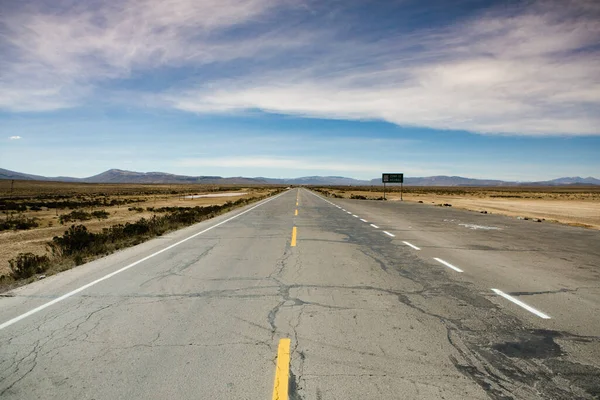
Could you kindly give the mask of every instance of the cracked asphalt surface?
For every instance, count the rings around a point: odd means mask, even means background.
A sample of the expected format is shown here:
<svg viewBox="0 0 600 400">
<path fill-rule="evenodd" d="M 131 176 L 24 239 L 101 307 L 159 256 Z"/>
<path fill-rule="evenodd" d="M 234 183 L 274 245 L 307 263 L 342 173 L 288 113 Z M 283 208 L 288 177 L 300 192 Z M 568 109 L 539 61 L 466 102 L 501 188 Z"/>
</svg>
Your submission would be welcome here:
<svg viewBox="0 0 600 400">
<path fill-rule="evenodd" d="M 320 198 L 309 191 L 294 189 L 263 205 L 26 318 L 0 330 L 0 397 L 4 399 L 266 399 L 271 397 L 278 339 L 291 337 L 290 399 L 589 399 L 600 398 L 600 232 L 416 204 Z M 16 290 L 0 299 L 0 324 L 244 211 L 240 210 L 159 238 Z M 495 287 L 552 316 L 546 321 L 490 292 Z M 465 270 L 461 275 L 432 260 L 439 257 Z M 299 229 L 297 247 L 289 247 L 292 227 Z M 330 200 L 365 220 L 367 224 L 331 205 Z M 460 224 L 499 228 L 477 230 Z M 403 241 L 417 245 L 420 251 L 407 247 Z"/>
</svg>

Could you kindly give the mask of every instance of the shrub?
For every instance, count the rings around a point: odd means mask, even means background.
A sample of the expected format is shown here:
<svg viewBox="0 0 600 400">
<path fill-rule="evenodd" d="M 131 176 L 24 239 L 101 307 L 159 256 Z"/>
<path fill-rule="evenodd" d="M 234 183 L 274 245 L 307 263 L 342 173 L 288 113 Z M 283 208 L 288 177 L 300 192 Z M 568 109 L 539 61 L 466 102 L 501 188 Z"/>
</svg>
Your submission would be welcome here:
<svg viewBox="0 0 600 400">
<path fill-rule="evenodd" d="M 0 231 L 12 229 L 19 230 L 27 230 L 33 228 L 40 226 L 39 225 L 36 218 L 28 218 L 22 215 L 18 215 L 15 217 L 12 215 L 8 215 L 5 221 L 0 221 Z"/>
<path fill-rule="evenodd" d="M 16 258 L 9 260 L 9 264 L 12 277 L 16 279 L 23 279 L 28 278 L 36 274 L 41 273 L 47 270 L 49 265 L 49 258 L 44 255 L 41 256 L 30 253 L 19 253 Z"/>
<path fill-rule="evenodd" d="M 91 213 L 92 217 L 99 219 L 106 219 L 109 217 L 110 213 L 104 210 L 100 210 L 98 211 L 94 211 Z"/>
<path fill-rule="evenodd" d="M 96 240 L 96 235 L 88 231 L 85 225 L 73 225 L 63 234 L 65 235 L 59 237 L 55 236 L 49 244 L 53 251 L 60 253 L 60 255 L 68 256 L 89 250 L 94 244 Z"/>
<path fill-rule="evenodd" d="M 64 214 L 59 216 L 59 222 L 62 224 L 73 221 L 84 221 L 88 220 L 92 218 L 92 214 L 89 213 L 85 211 L 78 210 L 74 210 L 68 214 Z"/>
</svg>

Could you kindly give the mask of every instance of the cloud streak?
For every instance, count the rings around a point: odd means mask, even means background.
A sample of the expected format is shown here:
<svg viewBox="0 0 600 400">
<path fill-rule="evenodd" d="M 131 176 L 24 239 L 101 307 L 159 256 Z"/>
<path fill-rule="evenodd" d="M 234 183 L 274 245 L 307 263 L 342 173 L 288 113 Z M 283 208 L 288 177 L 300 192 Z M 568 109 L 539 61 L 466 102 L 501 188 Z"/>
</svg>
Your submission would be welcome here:
<svg viewBox="0 0 600 400">
<path fill-rule="evenodd" d="M 300 37 L 290 37 L 286 40 L 274 40 L 268 35 L 258 32 L 245 39 L 229 35 L 229 31 L 257 21 L 261 16 L 282 5 L 274 0 L 128 0 L 116 2 L 87 2 L 68 7 L 68 2 L 51 2 L 51 10 L 43 4 L 3 15 L 0 19 L 0 51 L 10 57 L 1 57 L 0 89 L 3 93 L 0 108 L 16 111 L 48 111 L 77 106 L 94 93 L 93 89 L 116 79 L 126 79 L 141 71 L 190 65 L 196 66 L 257 56 L 279 46 L 293 47 L 299 43 Z M 63 12 L 55 12 L 56 6 Z"/>
<path fill-rule="evenodd" d="M 176 108 L 196 112 L 220 112 L 259 109 L 271 112 L 312 117 L 385 120 L 399 125 L 464 130 L 486 133 L 500 133 L 534 135 L 600 135 L 600 75 L 596 66 L 600 64 L 599 40 L 600 28 L 598 8 L 587 2 L 572 2 L 570 7 L 555 7 L 559 3 L 542 3 L 516 14 L 490 12 L 465 24 L 427 31 L 367 44 L 359 42 L 337 43 L 331 57 L 265 77 L 257 76 L 219 85 L 219 90 L 200 88 L 174 93 L 166 98 Z M 366 60 L 356 66 L 356 56 Z"/>
<path fill-rule="evenodd" d="M 254 110 L 308 117 L 357 120 L 383 120 L 399 125 L 486 133 L 536 136 L 553 135 L 600 135 L 600 105 L 600 7 L 592 0 L 528 2 L 511 8 L 494 8 L 446 26 L 421 26 L 410 30 L 401 28 L 375 39 L 343 30 L 348 21 L 335 18 L 338 5 L 325 6 L 307 1 L 303 3 L 271 0 L 169 0 L 129 0 L 121 2 L 87 2 L 74 7 L 61 6 L 61 12 L 50 12 L 44 7 L 12 12 L 1 18 L 0 50 L 7 55 L 0 62 L 0 108 L 14 112 L 47 111 L 80 106 L 101 93 L 104 99 L 119 98 L 120 89 L 111 87 L 111 83 L 142 78 L 151 71 L 186 68 L 184 81 L 153 91 L 128 89 L 123 97 L 130 105 L 172 108 L 195 113 L 243 113 Z"/>
</svg>

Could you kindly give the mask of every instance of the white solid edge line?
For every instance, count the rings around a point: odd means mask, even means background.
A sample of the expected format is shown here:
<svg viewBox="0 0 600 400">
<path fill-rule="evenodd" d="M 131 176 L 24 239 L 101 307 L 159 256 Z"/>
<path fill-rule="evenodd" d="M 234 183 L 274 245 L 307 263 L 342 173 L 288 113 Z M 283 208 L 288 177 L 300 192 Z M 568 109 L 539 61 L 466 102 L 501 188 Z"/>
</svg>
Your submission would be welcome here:
<svg viewBox="0 0 600 400">
<path fill-rule="evenodd" d="M 360 219 L 360 221 L 367 223 L 368 221 L 364 219 Z"/>
<path fill-rule="evenodd" d="M 403 241 L 403 243 L 412 248 L 416 250 L 421 250 L 420 248 L 406 241 Z"/>
<path fill-rule="evenodd" d="M 541 318 L 546 319 L 551 319 L 551 317 L 544 313 L 539 311 L 538 310 L 507 294 L 497 289 L 491 289 L 493 292 L 520 306 L 525 309 Z"/>
<path fill-rule="evenodd" d="M 394 237 L 395 237 L 395 235 L 389 232 L 385 231 L 382 232 L 389 236 Z"/>
<path fill-rule="evenodd" d="M 435 260 L 448 267 L 458 272 L 464 272 L 464 271 L 441 259 L 437 258 L 434 257 Z"/>
<path fill-rule="evenodd" d="M 78 293 L 133 267 L 143 262 L 175 247 L 191 239 L 211 230 L 255 209 L 289 192 L 288 191 L 260 203 L 247 210 L 214 225 L 200 232 L 194 234 L 184 239 L 154 253 L 124 267 L 76 289 L 61 296 L 53 300 L 35 308 L 25 313 L 0 324 L 0 330 L 1 330 L 15 323 L 49 307 Z"/>
<path fill-rule="evenodd" d="M 374 228 L 378 229 L 379 227 L 378 226 L 374 224 L 370 224 L 370 226 L 372 226 Z"/>
</svg>

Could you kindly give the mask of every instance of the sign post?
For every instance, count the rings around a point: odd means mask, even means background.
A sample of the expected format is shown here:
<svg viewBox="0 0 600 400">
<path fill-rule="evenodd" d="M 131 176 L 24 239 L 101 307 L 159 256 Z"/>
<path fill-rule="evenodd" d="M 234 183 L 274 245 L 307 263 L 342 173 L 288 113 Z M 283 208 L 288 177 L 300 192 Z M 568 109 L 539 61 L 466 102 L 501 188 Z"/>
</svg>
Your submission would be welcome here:
<svg viewBox="0 0 600 400">
<path fill-rule="evenodd" d="M 382 180 L 384 187 L 384 201 L 386 198 L 386 183 L 400 183 L 401 185 L 401 202 L 403 199 L 403 173 L 383 173 L 382 176 Z"/>
</svg>

